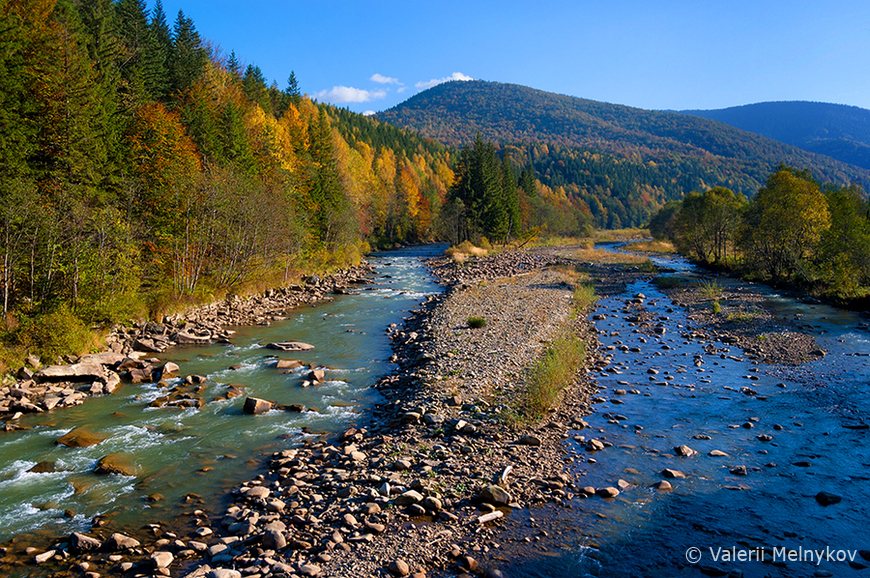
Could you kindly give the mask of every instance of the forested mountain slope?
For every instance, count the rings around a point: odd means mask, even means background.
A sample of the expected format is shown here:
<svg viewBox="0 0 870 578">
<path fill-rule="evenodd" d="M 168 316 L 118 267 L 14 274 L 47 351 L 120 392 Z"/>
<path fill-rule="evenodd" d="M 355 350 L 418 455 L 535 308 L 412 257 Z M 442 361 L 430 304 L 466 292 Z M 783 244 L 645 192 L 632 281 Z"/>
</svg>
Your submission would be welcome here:
<svg viewBox="0 0 870 578">
<path fill-rule="evenodd" d="M 687 110 L 682 113 L 719 121 L 745 130 L 795 146 L 807 151 L 826 155 L 843 162 L 870 169 L 870 110 L 853 106 L 805 101 L 784 101 L 759 103 L 714 110 Z"/>
<path fill-rule="evenodd" d="M 396 107 L 378 114 L 377 118 L 455 146 L 467 144 L 480 134 L 484 139 L 515 147 L 514 158 L 524 155 L 532 163 L 541 182 L 585 201 L 597 225 L 613 227 L 642 224 L 649 216 L 651 209 L 696 189 L 725 186 L 737 192 L 752 195 L 781 163 L 808 169 L 820 180 L 841 183 L 870 184 L 870 171 L 850 165 L 714 121 L 683 114 L 645 110 L 549 93 L 517 85 L 480 81 L 459 81 L 442 84 L 420 93 Z"/>
</svg>

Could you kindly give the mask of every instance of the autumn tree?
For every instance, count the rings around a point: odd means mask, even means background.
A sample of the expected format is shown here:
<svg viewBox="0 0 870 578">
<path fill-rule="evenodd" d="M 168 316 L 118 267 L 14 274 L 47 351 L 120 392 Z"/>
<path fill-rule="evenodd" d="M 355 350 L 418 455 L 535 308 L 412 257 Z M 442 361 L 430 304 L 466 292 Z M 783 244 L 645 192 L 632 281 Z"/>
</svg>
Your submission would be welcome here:
<svg viewBox="0 0 870 578">
<path fill-rule="evenodd" d="M 832 224 L 827 201 L 818 184 L 807 171 L 799 171 L 782 165 L 766 182 L 749 204 L 741 235 L 741 244 L 746 261 L 766 273 L 775 280 L 780 281 L 788 279 L 797 273 L 805 273 L 805 261 L 815 255 L 823 234 Z"/>
</svg>

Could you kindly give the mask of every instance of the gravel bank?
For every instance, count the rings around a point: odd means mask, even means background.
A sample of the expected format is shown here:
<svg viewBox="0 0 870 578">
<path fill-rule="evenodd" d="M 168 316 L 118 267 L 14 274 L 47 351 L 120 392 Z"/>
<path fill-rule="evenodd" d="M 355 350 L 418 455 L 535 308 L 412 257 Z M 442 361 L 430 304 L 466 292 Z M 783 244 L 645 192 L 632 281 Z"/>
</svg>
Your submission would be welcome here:
<svg viewBox="0 0 870 578">
<path fill-rule="evenodd" d="M 824 357 L 825 353 L 810 334 L 801 331 L 796 323 L 781 320 L 775 317 L 769 308 L 768 298 L 764 288 L 741 281 L 723 277 L 709 277 L 707 282 L 714 282 L 722 289 L 715 298 L 705 294 L 702 285 L 688 285 L 663 290 L 677 305 L 685 308 L 690 318 L 698 325 L 697 336 L 720 340 L 727 345 L 735 345 L 743 350 L 747 358 L 769 364 L 795 366 Z M 714 302 L 719 303 L 719 312 L 714 311 Z"/>
</svg>

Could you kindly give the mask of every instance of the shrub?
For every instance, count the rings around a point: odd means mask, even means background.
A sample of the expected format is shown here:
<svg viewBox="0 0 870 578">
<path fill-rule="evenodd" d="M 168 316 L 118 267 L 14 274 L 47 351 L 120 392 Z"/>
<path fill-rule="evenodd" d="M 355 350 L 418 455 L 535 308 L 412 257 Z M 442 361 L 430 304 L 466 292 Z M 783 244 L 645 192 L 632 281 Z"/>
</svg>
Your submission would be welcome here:
<svg viewBox="0 0 870 578">
<path fill-rule="evenodd" d="M 475 329 L 482 328 L 486 326 L 486 322 L 485 318 L 472 316 L 467 319 L 467 324 L 470 328 Z"/>
<path fill-rule="evenodd" d="M 719 302 L 715 300 L 712 304 L 711 308 L 713 313 L 718 315 L 721 311 L 721 306 Z"/>
<path fill-rule="evenodd" d="M 19 330 L 19 340 L 26 350 L 39 356 L 48 363 L 53 363 L 55 359 L 63 355 L 82 353 L 96 345 L 97 336 L 91 332 L 66 304 L 62 304 L 50 312 L 40 316 L 24 320 Z"/>
<path fill-rule="evenodd" d="M 594 286 L 590 283 L 585 283 L 575 286 L 572 299 L 573 302 L 574 312 L 578 314 L 596 301 L 596 296 Z"/>
</svg>

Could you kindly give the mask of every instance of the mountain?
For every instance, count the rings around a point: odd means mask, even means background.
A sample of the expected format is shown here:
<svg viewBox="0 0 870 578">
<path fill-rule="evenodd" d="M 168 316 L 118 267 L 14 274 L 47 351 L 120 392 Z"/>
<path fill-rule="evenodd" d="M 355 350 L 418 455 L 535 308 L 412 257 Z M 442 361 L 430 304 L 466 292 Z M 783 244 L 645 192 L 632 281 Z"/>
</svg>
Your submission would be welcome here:
<svg viewBox="0 0 870 578">
<path fill-rule="evenodd" d="M 807 151 L 825 155 L 870 170 L 870 110 L 853 106 L 803 101 L 786 101 L 782 102 L 767 102 L 714 110 L 687 110 L 682 113 L 723 122 L 743 130 L 759 134 L 800 148 Z"/>
<path fill-rule="evenodd" d="M 461 146 L 472 142 L 477 135 L 512 149 L 512 157 L 517 164 L 532 163 L 540 182 L 586 202 L 597 226 L 611 227 L 643 224 L 651 212 L 667 200 L 680 198 L 689 191 L 721 185 L 751 196 L 781 163 L 810 171 L 820 180 L 843 184 L 857 182 L 868 188 L 870 171 L 710 119 L 674 112 L 652 111 L 545 92 L 518 85 L 481 81 L 454 81 L 433 87 L 378 115 L 378 119 L 419 133 L 448 145 Z"/>
</svg>

